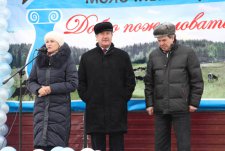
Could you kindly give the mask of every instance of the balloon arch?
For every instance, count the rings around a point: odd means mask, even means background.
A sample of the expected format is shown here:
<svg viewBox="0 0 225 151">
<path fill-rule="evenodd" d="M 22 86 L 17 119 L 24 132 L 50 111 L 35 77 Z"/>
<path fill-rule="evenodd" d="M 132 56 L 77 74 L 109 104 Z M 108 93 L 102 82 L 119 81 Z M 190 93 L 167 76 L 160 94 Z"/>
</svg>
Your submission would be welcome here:
<svg viewBox="0 0 225 151">
<path fill-rule="evenodd" d="M 14 83 L 14 79 L 12 77 L 7 83 L 3 84 L 3 81 L 9 78 L 11 74 L 12 70 L 10 66 L 10 64 L 12 61 L 12 55 L 8 52 L 9 48 L 9 39 L 10 37 L 8 31 L 7 33 L 8 24 L 7 20 L 9 19 L 10 13 L 9 9 L 7 7 L 7 0 L 0 0 L 0 32 L 1 30 L 0 39 L 0 150 L 3 151 L 16 151 L 16 149 L 10 146 L 7 146 L 7 137 L 9 132 L 9 128 L 6 124 L 7 118 L 7 113 L 9 112 L 9 108 L 8 104 L 6 104 L 7 99 L 11 97 L 13 92 L 12 87 Z M 51 150 L 56 151 L 74 151 L 73 149 L 68 147 L 64 148 L 60 147 L 56 147 Z"/>
<path fill-rule="evenodd" d="M 7 146 L 7 136 L 9 129 L 7 125 L 5 123 L 7 120 L 7 114 L 9 111 L 9 107 L 6 103 L 6 100 L 11 97 L 12 93 L 12 87 L 14 83 L 14 79 L 13 78 L 9 80 L 6 84 L 2 84 L 2 83 L 5 79 L 9 78 L 12 70 L 9 64 L 12 62 L 12 55 L 8 52 L 9 48 L 9 34 L 7 31 L 8 24 L 7 19 L 8 19 L 10 15 L 10 11 L 7 7 L 7 0 L 0 0 L 0 32 L 1 30 L 0 39 L 0 147 L 1 151 L 16 151 L 13 147 Z"/>
</svg>

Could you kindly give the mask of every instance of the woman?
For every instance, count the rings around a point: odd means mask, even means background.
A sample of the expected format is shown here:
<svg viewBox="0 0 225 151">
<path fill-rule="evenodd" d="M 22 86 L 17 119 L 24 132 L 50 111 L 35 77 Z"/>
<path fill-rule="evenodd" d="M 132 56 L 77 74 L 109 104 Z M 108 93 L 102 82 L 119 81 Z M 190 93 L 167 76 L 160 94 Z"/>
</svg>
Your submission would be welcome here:
<svg viewBox="0 0 225 151">
<path fill-rule="evenodd" d="M 39 52 L 37 59 L 31 71 L 28 81 L 28 89 L 36 95 L 34 106 L 34 113 L 33 111 L 34 119 L 33 123 L 34 125 L 34 148 L 49 151 L 56 146 L 60 146 L 64 147 L 68 146 L 69 134 L 70 134 L 71 108 L 71 102 L 70 93 L 76 89 L 78 84 L 77 79 L 77 72 L 74 60 L 71 55 L 71 51 L 68 45 L 64 42 L 63 35 L 57 32 L 51 31 L 44 36 L 45 44 L 43 47 L 47 48 L 47 52 Z"/>
</svg>

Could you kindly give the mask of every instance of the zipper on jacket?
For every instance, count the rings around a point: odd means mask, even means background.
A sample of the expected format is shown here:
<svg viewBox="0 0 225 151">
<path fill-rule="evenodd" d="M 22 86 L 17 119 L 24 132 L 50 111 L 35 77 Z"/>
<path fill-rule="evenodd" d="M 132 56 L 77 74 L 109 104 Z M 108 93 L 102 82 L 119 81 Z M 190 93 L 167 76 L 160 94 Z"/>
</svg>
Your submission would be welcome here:
<svg viewBox="0 0 225 151">
<path fill-rule="evenodd" d="M 43 99 L 47 99 L 45 100 L 44 101 L 45 105 L 44 112 L 43 129 L 43 139 L 45 142 L 46 144 L 47 142 L 47 137 L 48 119 L 49 117 L 48 110 L 50 102 L 49 100 L 49 96 L 48 95 L 43 97 L 45 98 Z M 45 75 L 46 79 L 45 84 L 46 86 L 49 85 L 50 78 L 51 64 L 49 59 L 49 65 L 47 71 L 46 69 L 46 73 Z"/>
<path fill-rule="evenodd" d="M 167 58 L 165 59 L 167 59 L 166 66 L 167 82 L 166 84 L 167 88 L 167 100 L 168 98 L 167 105 L 167 110 L 169 113 L 170 109 L 170 98 L 169 95 L 170 97 L 169 90 L 169 82 L 170 84 L 169 79 L 169 74 L 170 70 L 169 72 L 170 67 L 169 62 L 171 58 L 171 54 L 169 51 L 166 55 Z"/>
</svg>

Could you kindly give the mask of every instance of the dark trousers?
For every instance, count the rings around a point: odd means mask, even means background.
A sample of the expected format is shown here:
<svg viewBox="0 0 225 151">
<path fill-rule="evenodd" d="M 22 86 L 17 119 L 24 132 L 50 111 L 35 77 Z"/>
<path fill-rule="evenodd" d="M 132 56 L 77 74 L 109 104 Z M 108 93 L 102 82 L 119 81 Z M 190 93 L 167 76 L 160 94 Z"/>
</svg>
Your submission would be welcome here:
<svg viewBox="0 0 225 151">
<path fill-rule="evenodd" d="M 156 114 L 155 117 L 155 151 L 171 151 L 171 127 L 173 126 L 176 138 L 177 144 L 177 151 L 189 151 L 191 150 L 190 137 L 190 114 L 188 113 L 180 113 L 178 114 Z"/>
<path fill-rule="evenodd" d="M 110 151 L 124 151 L 124 134 L 122 133 L 111 133 L 107 135 L 109 135 L 109 145 Z M 105 151 L 106 151 L 106 136 L 107 134 L 103 133 L 92 133 L 91 136 L 92 149 L 96 150 Z"/>
</svg>

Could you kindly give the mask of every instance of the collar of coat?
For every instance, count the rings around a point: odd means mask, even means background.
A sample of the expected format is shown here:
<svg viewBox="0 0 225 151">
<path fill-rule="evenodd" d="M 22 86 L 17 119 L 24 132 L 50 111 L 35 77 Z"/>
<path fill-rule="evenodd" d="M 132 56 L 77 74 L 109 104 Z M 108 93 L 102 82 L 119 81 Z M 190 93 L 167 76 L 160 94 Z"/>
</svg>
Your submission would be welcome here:
<svg viewBox="0 0 225 151">
<path fill-rule="evenodd" d="M 111 54 L 112 52 L 113 47 L 114 49 L 114 44 L 112 42 L 108 50 L 107 49 L 107 53 L 105 55 Z M 102 48 L 99 46 L 99 43 L 96 43 L 96 45 L 100 53 L 101 52 L 103 54 Z"/>
<path fill-rule="evenodd" d="M 51 56 L 49 56 L 48 57 L 47 52 L 39 52 L 38 54 L 39 56 L 37 58 L 37 63 L 38 67 L 42 68 L 47 67 L 49 67 L 49 65 L 54 68 L 58 68 L 62 67 L 62 66 L 66 61 L 69 57 L 71 53 L 71 51 L 68 45 L 69 44 L 64 43 L 59 49 L 59 51 L 55 54 Z M 46 47 L 44 44 L 42 47 Z"/>
<path fill-rule="evenodd" d="M 170 49 L 169 53 L 173 53 L 178 47 L 178 42 L 176 42 L 171 45 L 171 49 Z M 166 54 L 160 47 L 159 48 L 162 52 L 162 53 Z"/>
</svg>

